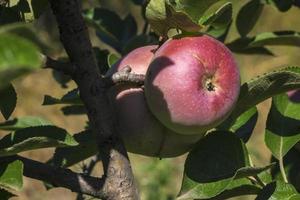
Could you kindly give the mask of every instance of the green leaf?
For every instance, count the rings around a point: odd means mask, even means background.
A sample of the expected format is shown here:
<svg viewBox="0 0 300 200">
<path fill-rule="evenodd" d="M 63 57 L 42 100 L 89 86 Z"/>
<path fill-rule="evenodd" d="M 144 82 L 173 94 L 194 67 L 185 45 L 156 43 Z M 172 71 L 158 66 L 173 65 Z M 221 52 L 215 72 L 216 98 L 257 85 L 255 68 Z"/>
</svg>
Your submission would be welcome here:
<svg viewBox="0 0 300 200">
<path fill-rule="evenodd" d="M 5 7 L 1 6 L 0 9 L 0 25 L 8 24 L 22 21 L 20 14 L 18 11 L 18 10 L 17 6 L 9 7 Z"/>
<path fill-rule="evenodd" d="M 31 42 L 15 35 L 0 34 L 0 89 L 8 85 L 10 81 L 20 76 L 40 67 L 42 63 L 42 59 L 37 48 Z"/>
<path fill-rule="evenodd" d="M 270 4 L 276 7 L 277 7 L 278 10 L 282 12 L 288 11 L 292 6 L 293 4 L 293 0 L 263 0 L 265 1 L 261 1 L 267 4 Z"/>
<path fill-rule="evenodd" d="M 243 178 L 249 176 L 255 175 L 269 168 L 270 166 L 259 168 L 250 167 L 248 157 L 248 153 L 244 144 L 236 135 L 229 132 L 221 131 L 217 131 L 209 134 L 198 142 L 194 149 L 189 154 L 186 160 L 183 181 L 180 193 L 178 199 L 202 199 L 215 197 L 227 189 L 231 189 L 240 185 L 234 183 L 235 179 Z"/>
<path fill-rule="evenodd" d="M 272 105 L 268 117 L 266 127 L 265 138 L 265 142 L 267 146 L 271 151 L 274 156 L 278 159 L 280 159 L 285 156 L 285 155 L 296 143 L 300 141 L 300 104 L 290 101 L 286 94 L 282 94 L 273 97 Z"/>
<path fill-rule="evenodd" d="M 0 123 L 0 130 L 3 130 L 14 131 L 29 127 L 38 126 L 52 125 L 53 124 L 44 119 L 39 117 L 29 116 L 24 116 L 26 117 L 17 118 L 7 121 Z"/>
<path fill-rule="evenodd" d="M 69 167 L 92 156 L 98 153 L 98 150 L 96 142 L 94 138 L 94 137 L 90 131 L 84 131 L 74 135 L 75 140 L 79 143 L 79 145 L 72 147 L 64 147 L 56 148 L 54 155 L 50 161 L 48 161 L 48 163 L 52 163 L 56 166 L 65 167 Z"/>
<path fill-rule="evenodd" d="M 213 24 L 222 14 L 224 19 L 224 13 L 232 10 L 232 5 L 230 1 L 221 0 L 211 0 L 207 1 L 199 0 L 168 0 L 164 1 L 156 0 L 151 0 L 148 4 L 146 8 L 146 16 L 151 26 L 158 35 L 166 36 L 169 29 L 174 28 L 180 29 L 187 32 L 197 32 L 204 27 Z M 228 24 L 231 20 L 231 16 L 229 14 L 230 18 L 221 26 Z M 215 25 L 218 26 L 217 22 Z"/>
<path fill-rule="evenodd" d="M 252 29 L 253 28 L 262 12 L 263 8 L 263 4 L 259 1 L 261 0 L 251 0 L 242 7 L 238 14 L 236 19 L 236 23 L 237 29 L 239 33 L 242 37 L 246 36 Z"/>
<path fill-rule="evenodd" d="M 228 130 L 233 132 L 240 138 L 245 142 L 247 142 L 249 139 L 254 129 L 258 118 L 258 114 L 256 106 L 254 106 L 242 114 L 237 118 L 234 121 L 230 120 L 226 120 L 217 128 L 220 130 Z"/>
<path fill-rule="evenodd" d="M 79 91 L 78 89 L 74 89 L 68 92 L 62 97 L 60 99 L 52 97 L 48 95 L 45 95 L 44 100 L 42 105 L 48 105 L 63 104 L 80 105 L 82 105 L 82 102 L 79 96 Z"/>
<path fill-rule="evenodd" d="M 104 42 L 114 48 L 120 53 L 124 44 L 134 36 L 136 35 L 137 31 L 137 26 L 135 20 L 131 14 L 127 15 L 123 20 L 115 13 L 109 10 L 101 8 L 95 8 L 84 11 L 84 17 L 87 23 L 94 28 L 95 28 L 97 36 Z"/>
<path fill-rule="evenodd" d="M 2 162 L 0 166 L 0 187 L 2 188 L 14 190 L 19 191 L 22 189 L 23 183 L 23 164 L 21 161 L 17 160 L 9 163 L 5 162 L 7 163 Z"/>
<path fill-rule="evenodd" d="M 299 195 L 294 187 L 290 184 L 279 181 L 275 181 L 277 182 L 273 182 L 267 185 L 263 189 L 259 194 L 256 199 L 257 200 L 264 200 L 268 199 L 273 200 L 290 200 L 294 198 Z"/>
<path fill-rule="evenodd" d="M 61 108 L 61 112 L 62 111 L 64 115 L 78 115 L 87 114 L 87 112 L 85 106 L 81 105 L 71 105 L 69 106 L 65 106 Z"/>
<path fill-rule="evenodd" d="M 111 53 L 108 55 L 108 59 L 107 59 L 109 67 L 111 68 L 113 64 L 115 64 L 120 58 L 120 57 L 113 53 Z"/>
<path fill-rule="evenodd" d="M 24 14 L 25 13 L 30 13 L 31 11 L 29 4 L 27 1 L 28 0 L 19 0 L 18 4 L 17 5 L 20 12 Z"/>
<path fill-rule="evenodd" d="M 0 188 L 0 199 L 2 200 L 6 200 L 10 199 L 10 198 L 15 196 L 15 195 L 11 193 L 6 190 Z"/>
<path fill-rule="evenodd" d="M 39 29 L 38 31 L 34 24 L 35 23 L 15 23 L 11 24 L 8 24 L 0 27 L 0 34 L 11 34 L 16 35 L 22 38 L 24 38 L 28 40 L 34 44 L 41 49 L 44 54 L 50 53 L 50 52 L 54 50 L 51 47 L 52 43 L 48 41 L 43 40 L 44 33 L 40 34 Z"/>
<path fill-rule="evenodd" d="M 298 32 L 292 31 L 278 31 L 276 32 L 269 32 L 261 33 L 252 38 L 251 39 L 251 43 L 250 41 L 249 46 L 254 47 L 259 47 L 267 45 L 283 45 L 296 46 L 300 46 L 300 35 Z"/>
<path fill-rule="evenodd" d="M 284 167 L 284 171 L 286 172 L 289 183 L 291 183 L 299 192 L 300 190 L 300 181 L 299 176 L 300 178 L 300 173 L 299 168 L 300 170 L 300 150 L 299 152 L 296 148 L 292 148 L 284 157 L 283 159 Z M 274 180 L 278 180 L 283 181 L 282 175 L 281 174 L 279 165 L 278 160 L 273 155 L 271 161 L 272 162 L 277 162 L 276 166 L 273 168 L 272 168 L 271 172 Z"/>
<path fill-rule="evenodd" d="M 49 5 L 48 0 L 31 0 L 31 4 L 33 12 L 34 18 L 36 19 L 40 17 L 47 8 Z"/>
<path fill-rule="evenodd" d="M 244 37 L 245 38 L 240 38 L 235 40 L 231 42 L 226 44 L 227 47 L 232 51 L 236 53 L 245 54 L 257 54 L 273 56 L 273 54 L 271 51 L 264 47 L 256 47 L 250 46 L 250 44 L 253 39 Z"/>
<path fill-rule="evenodd" d="M 7 84 L 9 85 L 5 88 L 0 89 L 0 110 L 3 116 L 6 120 L 9 119 L 9 118 L 13 112 L 16 106 L 17 100 L 17 95 L 15 90 L 12 84 Z"/>
<path fill-rule="evenodd" d="M 234 120 L 241 114 L 257 104 L 275 95 L 291 90 L 296 89 L 300 87 L 300 67 L 287 67 L 279 70 L 273 71 L 257 77 L 243 84 L 241 87 L 239 98 L 237 103 L 233 111 L 227 120 Z"/>
<path fill-rule="evenodd" d="M 47 125 L 49 126 L 30 127 L 18 130 L 12 133 L 7 135 L 0 140 L 0 156 L 7 156 L 16 154 L 25 151 L 37 149 L 41 148 L 56 147 L 70 146 L 74 146 L 78 145 L 74 138 L 63 129 L 53 126 Z"/>
</svg>

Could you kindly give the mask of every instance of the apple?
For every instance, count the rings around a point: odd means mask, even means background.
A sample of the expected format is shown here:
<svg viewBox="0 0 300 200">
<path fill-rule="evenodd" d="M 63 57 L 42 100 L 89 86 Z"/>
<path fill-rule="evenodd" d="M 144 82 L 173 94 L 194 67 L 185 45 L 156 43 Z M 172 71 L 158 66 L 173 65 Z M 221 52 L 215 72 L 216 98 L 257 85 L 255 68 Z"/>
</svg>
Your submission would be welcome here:
<svg viewBox="0 0 300 200">
<path fill-rule="evenodd" d="M 174 157 L 185 153 L 191 149 L 191 148 L 201 137 L 200 135 L 192 136 L 180 135 L 168 129 L 159 122 L 149 110 L 145 98 L 143 88 L 132 85 L 116 85 L 109 90 L 109 96 L 114 107 L 118 122 L 118 131 L 121 135 L 124 141 L 126 147 L 129 152 L 150 156 L 158 157 L 162 158 L 167 157 Z M 110 75 L 126 66 L 131 66 L 132 72 L 140 74 L 145 74 L 157 48 L 157 46 L 153 45 L 151 46 L 147 46 L 135 49 L 114 65 L 112 67 L 106 74 Z"/>
<path fill-rule="evenodd" d="M 287 93 L 289 100 L 295 103 L 300 103 L 300 89 L 295 89 L 297 90 L 292 90 L 287 92 Z"/>
<path fill-rule="evenodd" d="M 168 128 L 180 134 L 190 135 L 201 134 L 221 123 L 229 115 L 235 104 L 239 95 L 240 85 L 240 76 L 238 67 L 231 52 L 224 44 L 209 36 L 205 35 L 197 35 L 199 36 L 178 37 L 170 39 L 163 44 L 156 52 L 147 71 L 145 82 L 145 94 L 148 106 L 157 119 L 161 122 Z"/>
</svg>

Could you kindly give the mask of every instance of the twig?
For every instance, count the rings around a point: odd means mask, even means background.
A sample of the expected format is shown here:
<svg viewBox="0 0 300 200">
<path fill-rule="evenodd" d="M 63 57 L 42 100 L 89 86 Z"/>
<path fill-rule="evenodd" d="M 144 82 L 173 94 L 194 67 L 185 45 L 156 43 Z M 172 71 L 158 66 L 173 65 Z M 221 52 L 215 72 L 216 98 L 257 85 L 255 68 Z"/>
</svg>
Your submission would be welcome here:
<svg viewBox="0 0 300 200">
<path fill-rule="evenodd" d="M 120 200 L 139 199 L 136 184 L 135 186 L 133 175 L 128 157 L 127 152 L 122 141 L 116 131 L 115 117 L 113 116 L 112 107 L 106 95 L 107 88 L 105 79 L 101 76 L 92 48 L 87 29 L 82 16 L 79 4 L 77 0 L 49 0 L 50 4 L 57 21 L 59 28 L 61 41 L 71 62 L 75 69 L 71 76 L 78 86 L 80 92 L 80 96 L 86 108 L 92 131 L 98 143 L 98 148 L 102 159 L 105 181 L 104 185 L 108 195 L 106 199 L 115 199 Z M 99 142 L 104 140 L 104 142 Z"/>
<path fill-rule="evenodd" d="M 71 170 L 58 167 L 54 167 L 50 165 L 46 164 L 16 155 L 17 156 L 1 157 L 0 160 L 1 163 L 14 161 L 19 159 L 24 165 L 24 170 L 23 174 L 28 177 L 31 178 L 43 181 L 50 183 L 55 186 L 59 187 L 63 187 L 71 190 L 71 191 L 90 195 L 99 198 L 104 198 L 108 197 L 107 190 L 105 187 L 105 179 L 101 178 L 92 177 L 84 174 L 79 174 L 72 171 Z"/>
</svg>

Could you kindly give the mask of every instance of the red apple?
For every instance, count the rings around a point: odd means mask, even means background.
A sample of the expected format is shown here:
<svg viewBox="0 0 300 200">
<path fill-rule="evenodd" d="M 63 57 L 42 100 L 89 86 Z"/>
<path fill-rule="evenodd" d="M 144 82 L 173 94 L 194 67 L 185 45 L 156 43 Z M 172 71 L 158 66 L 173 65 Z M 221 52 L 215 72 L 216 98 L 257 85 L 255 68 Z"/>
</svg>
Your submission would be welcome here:
<svg viewBox="0 0 300 200">
<path fill-rule="evenodd" d="M 289 100 L 295 103 L 300 103 L 300 89 L 295 89 L 297 90 L 292 90 L 287 92 L 287 93 Z"/>
<path fill-rule="evenodd" d="M 145 94 L 149 107 L 152 112 L 165 126 L 174 131 L 181 134 L 200 134 L 220 124 L 230 113 L 238 98 L 240 87 L 240 79 L 239 70 L 231 52 L 224 44 L 211 37 L 206 35 L 199 36 L 176 38 L 171 39 L 166 42 L 157 50 L 146 74 L 145 87 Z"/>
<path fill-rule="evenodd" d="M 118 129 L 125 143 L 126 147 L 129 152 L 150 156 L 161 157 L 173 157 L 178 156 L 190 150 L 193 144 L 196 143 L 201 136 L 186 136 L 177 134 L 163 126 L 153 115 L 149 110 L 146 102 L 143 89 L 140 87 L 133 86 L 115 85 L 109 92 L 111 98 L 114 104 L 115 111 L 118 119 Z M 109 70 L 108 74 L 111 74 L 123 68 L 128 65 L 132 68 L 132 72 L 140 74 L 146 74 L 147 69 L 152 59 L 157 46 L 146 46 L 134 50 L 127 55 L 117 63 Z"/>
</svg>

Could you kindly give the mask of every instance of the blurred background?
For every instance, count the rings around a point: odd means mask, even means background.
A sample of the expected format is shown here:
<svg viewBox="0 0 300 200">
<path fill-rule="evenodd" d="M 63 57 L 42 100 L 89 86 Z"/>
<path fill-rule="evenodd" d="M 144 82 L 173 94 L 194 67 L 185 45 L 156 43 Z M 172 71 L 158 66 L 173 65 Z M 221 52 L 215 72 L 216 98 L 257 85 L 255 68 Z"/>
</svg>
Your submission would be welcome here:
<svg viewBox="0 0 300 200">
<path fill-rule="evenodd" d="M 72 81 L 67 84 L 67 88 L 62 88 L 54 79 L 52 75 L 52 71 L 48 69 L 42 69 L 23 78 L 14 81 L 14 85 L 17 91 L 18 97 L 18 103 L 16 109 L 13 114 L 14 118 L 29 115 L 42 117 L 50 121 L 57 126 L 65 128 L 70 133 L 76 133 L 82 130 L 86 124 L 87 120 L 86 116 L 64 116 L 60 110 L 61 106 L 41 106 L 45 94 L 57 97 L 61 96 L 71 89 L 76 87 Z M 129 154 L 136 180 L 138 184 L 141 194 L 143 200 L 170 200 L 175 198 L 179 190 L 181 184 L 184 162 L 186 155 L 180 157 L 169 159 L 165 159 L 151 158 L 133 154 Z M 299 49 L 293 47 L 281 46 L 269 47 L 276 56 L 248 55 L 234 54 L 240 67 L 243 82 L 248 80 L 258 75 L 284 65 L 300 65 L 299 53 Z M 280 12 L 275 8 L 271 6 L 265 6 L 262 14 L 254 28 L 251 32 L 250 36 L 263 32 L 283 30 L 292 30 L 300 32 L 300 9 L 296 7 L 291 8 L 288 12 Z M 247 145 L 255 165 L 260 166 L 269 163 L 271 154 L 264 143 L 263 137 L 266 118 L 270 104 L 269 100 L 259 104 L 259 118 L 254 132 Z M 62 188 L 52 189 L 47 191 L 41 182 L 24 177 L 24 189 L 12 200 L 73 200 L 77 198 L 77 194 Z M 138 26 L 138 31 L 141 33 L 144 25 L 141 8 L 128 0 L 93 0 L 83 2 L 84 9 L 96 5 L 117 12 L 123 19 L 129 12 L 134 16 Z M 52 155 L 55 150 L 50 148 L 36 151 L 29 151 L 22 154 L 23 156 L 44 162 L 48 160 Z M 91 38 L 94 46 L 98 46 L 102 49 L 107 49 L 111 50 L 96 37 L 94 31 L 90 30 Z M 237 38 L 238 34 L 233 21 L 228 37 L 226 41 L 229 42 Z M 94 168 L 93 175 L 101 176 L 101 163 Z M 71 167 L 71 170 L 80 171 L 82 167 L 82 163 Z M 254 199 L 254 196 L 246 196 L 238 198 L 247 200 Z M 41 23 L 48 24 L 52 24 L 46 16 Z M 240 7 L 248 1 L 238 1 Z M 8 133 L 0 132 L 0 137 Z M 51 39 L 56 40 L 54 36 L 47 39 Z M 57 40 L 52 42 L 57 45 Z M 1 115 L 0 121 L 4 121 Z M 53 33 L 57 33 L 54 28 Z"/>
</svg>

